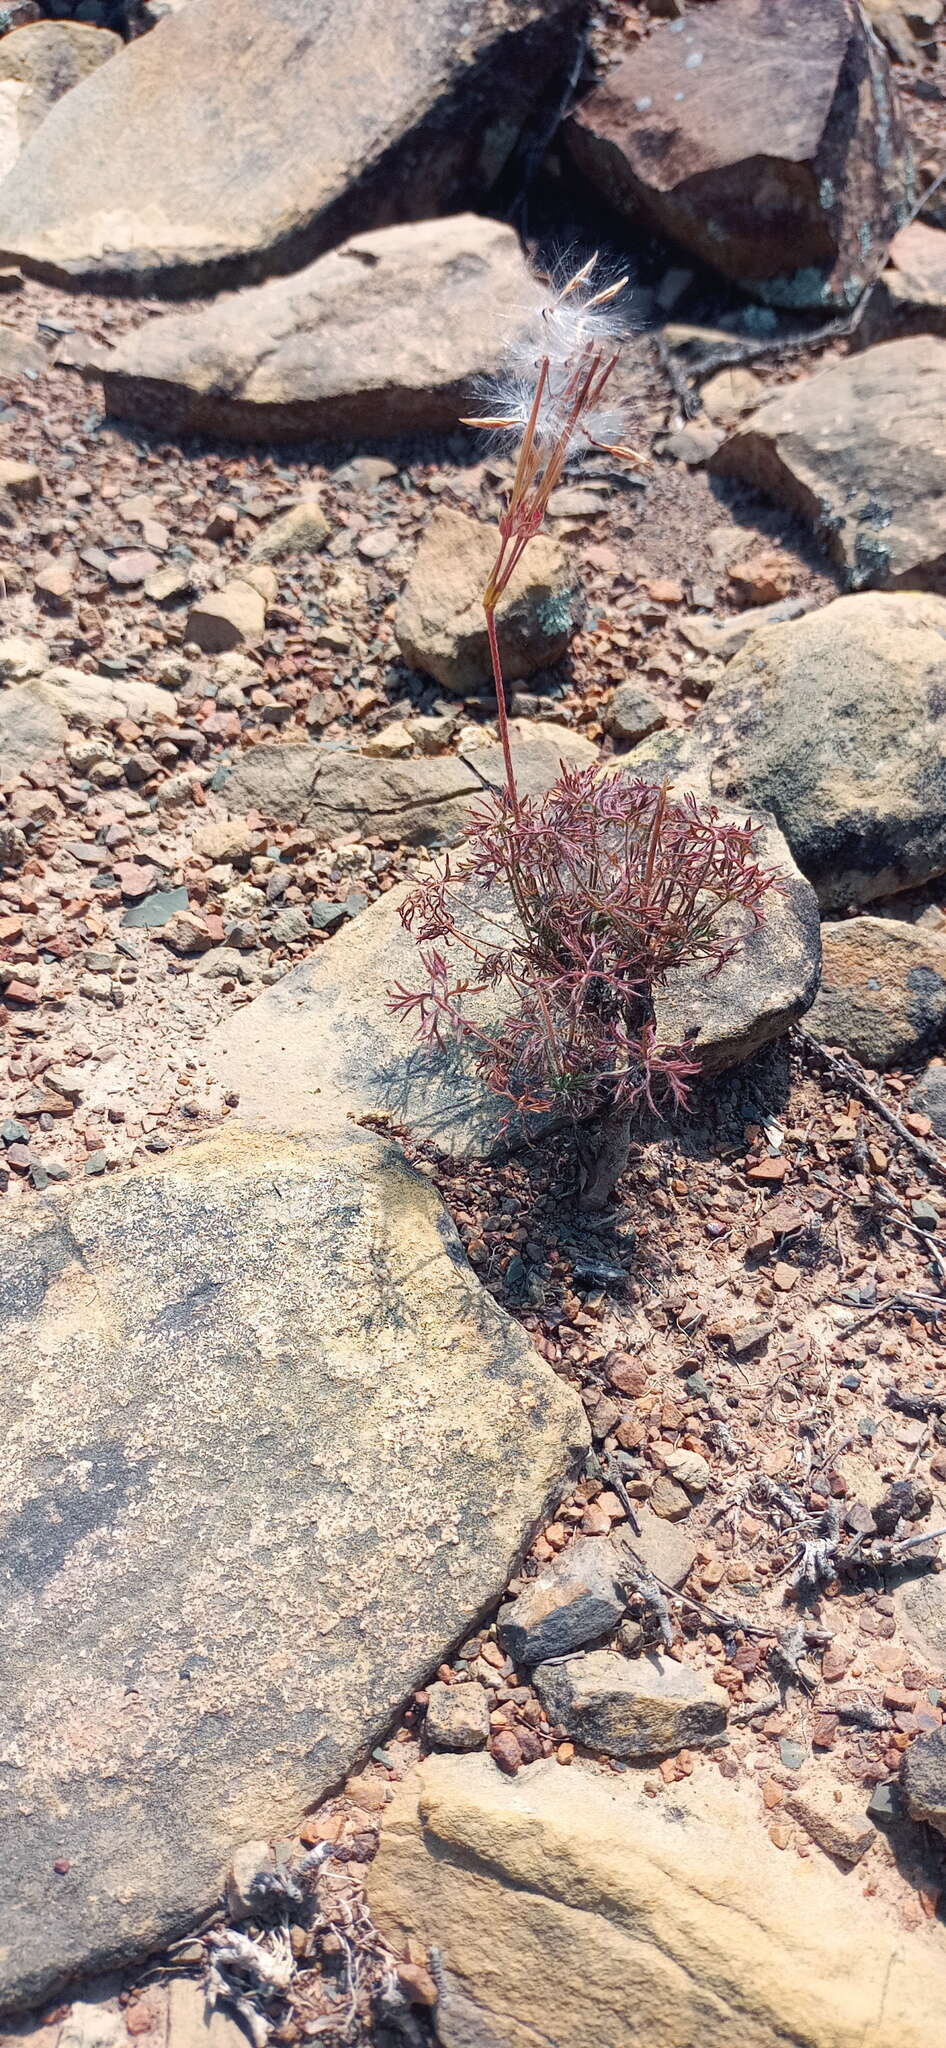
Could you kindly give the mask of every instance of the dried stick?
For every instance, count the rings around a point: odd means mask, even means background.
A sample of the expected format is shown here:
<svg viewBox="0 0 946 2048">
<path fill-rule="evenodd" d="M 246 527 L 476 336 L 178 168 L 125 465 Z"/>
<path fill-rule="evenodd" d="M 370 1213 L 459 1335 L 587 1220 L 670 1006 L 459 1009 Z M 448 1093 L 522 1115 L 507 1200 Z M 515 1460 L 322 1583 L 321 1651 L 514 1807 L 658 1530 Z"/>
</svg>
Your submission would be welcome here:
<svg viewBox="0 0 946 2048">
<path fill-rule="evenodd" d="M 829 1052 L 811 1033 L 796 1025 L 792 1034 L 796 1043 L 828 1079 L 843 1085 L 846 1090 L 855 1094 L 911 1149 L 933 1175 L 946 1183 L 946 1163 L 934 1148 L 911 1132 L 868 1082 L 863 1070 L 850 1054 Z"/>
</svg>

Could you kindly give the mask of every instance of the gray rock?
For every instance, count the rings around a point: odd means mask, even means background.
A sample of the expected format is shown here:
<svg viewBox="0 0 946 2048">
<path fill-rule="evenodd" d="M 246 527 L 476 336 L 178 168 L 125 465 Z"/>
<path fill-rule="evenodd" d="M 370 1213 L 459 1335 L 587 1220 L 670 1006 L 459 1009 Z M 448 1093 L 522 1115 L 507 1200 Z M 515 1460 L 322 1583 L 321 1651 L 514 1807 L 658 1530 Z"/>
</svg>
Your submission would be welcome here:
<svg viewBox="0 0 946 2048">
<path fill-rule="evenodd" d="M 55 103 L 123 47 L 120 35 L 76 21 L 42 21 L 16 30 L 0 38 L 0 180 L 6 176 L 26 142 L 45 119 Z"/>
<path fill-rule="evenodd" d="M 911 1817 L 929 1825 L 946 1836 L 946 1728 L 940 1728 L 918 1737 L 904 1754 L 901 1770 L 901 1781 Z"/>
<path fill-rule="evenodd" d="M 946 1137 L 946 1067 L 941 1062 L 927 1067 L 910 1094 L 909 1101 L 910 1109 L 930 1117 L 935 1135 L 939 1137 Z"/>
<path fill-rule="evenodd" d="M 702 466 L 717 451 L 725 438 L 725 430 L 705 420 L 693 420 L 661 437 L 657 444 L 660 453 L 693 468 Z"/>
<path fill-rule="evenodd" d="M 822 925 L 823 967 L 822 984 L 808 1019 L 808 1028 L 822 1041 L 850 1052 L 865 1065 L 880 1070 L 917 1059 L 939 1041 L 946 1018 L 946 936 L 898 920 L 876 917 L 858 917 L 842 923 Z"/>
<path fill-rule="evenodd" d="M 715 798 L 772 812 L 825 910 L 886 897 L 946 871 L 946 599 L 921 593 L 869 594 L 844 597 L 797 620 L 763 629 L 735 656 L 685 736 L 653 735 L 628 763 L 635 771 L 707 778 Z"/>
<path fill-rule="evenodd" d="M 342 1143 L 260 1140 L 232 1131 L 143 1169 L 48 1194 L 7 1226 L 0 1252 L 0 1403 L 5 1440 L 2 1641 L 5 1770 L 0 1775 L 0 2008 L 42 2000 L 73 1971 L 137 1957 L 183 1932 L 213 1904 L 235 1849 L 249 1838 L 292 1834 L 302 1814 L 366 1755 L 404 1699 L 500 1592 L 532 1531 L 552 1509 L 589 1441 L 579 1402 L 475 1281 L 435 1191 L 389 1147 L 350 1132 Z"/>
<path fill-rule="evenodd" d="M 349 833 L 374 836 L 393 844 L 451 844 L 460 839 L 467 826 L 471 806 L 487 787 L 497 787 L 503 779 L 501 749 L 491 743 L 463 754 L 390 762 L 347 748 L 266 743 L 243 754 L 221 786 L 229 809 L 241 813 L 255 808 L 268 818 L 305 825 L 325 844 Z M 597 756 L 592 744 L 563 727 L 536 721 L 511 721 L 515 761 L 523 789 L 536 795 L 553 783 L 561 764 L 588 766 Z"/>
<path fill-rule="evenodd" d="M 49 358 L 42 345 L 29 339 L 12 327 L 0 326 L 0 372 L 4 377 L 15 378 L 26 376 L 34 378 L 43 372 L 49 365 Z"/>
<path fill-rule="evenodd" d="M 590 1538 L 574 1542 L 565 1553 L 530 1582 L 517 1598 L 500 1609 L 497 1625 L 500 1640 L 515 1664 L 531 1668 L 545 1659 L 566 1655 L 613 1631 L 626 1609 L 613 1550 L 605 1539 Z"/>
<path fill-rule="evenodd" d="M 793 509 L 812 525 L 833 560 L 844 570 L 849 589 L 940 588 L 946 541 L 946 483 L 936 451 L 936 437 L 946 402 L 946 339 L 920 335 L 887 342 L 795 381 L 756 412 L 724 443 L 709 465 L 716 474 L 740 477 Z"/>
<path fill-rule="evenodd" d="M 63 746 L 68 729 L 67 721 L 55 705 L 39 690 L 25 683 L 0 691 L 0 784 L 9 783 L 32 767 L 53 757 Z"/>
<path fill-rule="evenodd" d="M 800 596 L 778 600 L 770 604 L 750 608 L 732 617 L 720 618 L 693 616 L 680 619 L 677 623 L 679 631 L 689 644 L 701 652 L 725 662 L 730 661 L 756 632 L 766 626 L 782 623 L 799 617 L 814 608 L 814 599 Z"/>
<path fill-rule="evenodd" d="M 450 507 L 441 507 L 431 517 L 401 595 L 395 617 L 395 632 L 403 659 L 458 696 L 487 687 L 492 677 L 482 595 L 497 554 L 497 530 Z M 541 534 L 531 545 L 515 573 L 497 611 L 498 635 L 506 683 L 526 677 L 560 659 L 578 622 L 578 596 L 564 550 L 558 542 Z"/>
<path fill-rule="evenodd" d="M 701 1747 L 726 1729 L 729 1701 L 722 1690 L 708 1683 L 690 1667 L 656 1654 L 630 1660 L 613 1651 L 602 1650 L 561 1662 L 541 1664 L 533 1673 L 533 1683 L 550 1721 L 565 1727 L 571 1737 L 588 1747 L 618 1758 L 661 1757 L 684 1747 Z"/>
<path fill-rule="evenodd" d="M 273 945 L 287 945 L 296 944 L 311 937 L 312 927 L 307 911 L 300 905 L 289 905 L 273 918 L 269 933 Z"/>
<path fill-rule="evenodd" d="M 427 1738 L 432 1747 L 461 1752 L 482 1748 L 488 1739 L 490 1729 L 488 1696 L 484 1686 L 475 1681 L 452 1685 L 436 1682 L 427 1687 L 428 1701 L 425 1720 Z"/>
<path fill-rule="evenodd" d="M 469 215 L 416 222 L 358 236 L 293 276 L 225 297 L 197 310 L 146 323 L 124 337 L 113 352 L 88 364 L 88 375 L 101 376 L 108 413 L 181 433 L 217 434 L 245 441 L 283 442 L 453 428 L 469 401 L 471 379 L 498 370 L 502 351 L 537 295 L 517 237 L 507 225 Z M 280 547 L 315 544 L 300 541 L 298 507 L 281 527 Z M 255 560 L 277 559 L 254 550 Z"/>
<path fill-rule="evenodd" d="M 244 646 L 253 646 L 261 639 L 265 625 L 266 605 L 264 597 L 247 581 L 236 579 L 220 590 L 208 593 L 190 611 L 185 630 L 185 639 L 205 652 L 222 653 Z"/>
<path fill-rule="evenodd" d="M 187 887 L 181 886 L 168 890 L 153 891 L 126 909 L 122 919 L 123 926 L 158 929 L 167 926 L 176 915 L 187 911 L 189 901 Z"/>
<path fill-rule="evenodd" d="M 666 725 L 666 713 L 659 701 L 637 683 L 626 683 L 618 687 L 605 709 L 603 720 L 605 728 L 614 738 L 628 745 L 636 745 L 650 734 Z"/>
<path fill-rule="evenodd" d="M 413 1020 L 390 1012 L 389 995 L 394 984 L 415 989 L 423 980 L 416 943 L 401 923 L 400 910 L 412 887 L 407 883 L 383 895 L 315 956 L 282 978 L 211 1034 L 210 1053 L 224 1083 L 241 1091 L 240 1115 L 265 1128 L 331 1129 L 348 1117 L 385 1114 L 455 1157 L 477 1157 L 500 1146 L 504 1103 L 484 1087 L 467 1044 L 450 1044 L 441 1053 L 418 1046 Z M 815 992 L 818 969 L 818 917 L 813 894 L 794 868 L 782 838 L 768 822 L 761 833 L 761 857 L 781 874 L 785 889 L 773 898 L 768 924 L 716 977 L 672 976 L 658 1004 L 658 1030 L 668 1039 L 692 1029 L 694 1043 L 707 1071 L 734 1062 L 775 1036 L 807 1008 Z M 293 757 L 318 750 L 286 746 L 252 749 L 236 772 L 240 782 L 226 786 L 228 804 L 269 811 L 260 784 L 245 778 L 267 753 L 280 756 L 281 773 Z M 480 900 L 468 885 L 461 912 L 495 919 L 498 936 L 506 938 L 514 908 L 496 887 Z M 364 798 L 368 769 L 387 779 L 444 762 L 381 764 L 351 755 Z M 375 834 L 388 830 L 386 816 L 361 810 L 333 828 Z M 470 1012 L 488 1026 L 502 1014 L 501 990 L 470 999 Z M 296 784 L 297 802 L 279 816 L 328 817 L 325 811 L 306 810 L 303 773 Z M 501 777 L 499 747 L 478 749 L 471 759 Z M 564 730 L 555 727 L 554 752 L 544 762 L 545 784 L 552 780 Z M 392 818 L 392 836 L 409 837 L 409 822 Z M 532 757 L 524 743 L 518 757 L 524 770 Z"/>
<path fill-rule="evenodd" d="M 896 1587 L 893 1595 L 899 1628 L 905 1637 L 934 1669 L 946 1672 L 946 1572 L 928 1571 L 920 1575 L 906 1579 Z"/>
<path fill-rule="evenodd" d="M 24 269 L 51 280 L 192 296 L 295 271 L 351 234 L 392 220 L 426 217 L 472 201 L 494 185 L 529 116 L 556 105 L 575 49 L 579 10 L 572 0 L 269 0 L 263 14 L 256 0 L 191 0 L 63 99 L 24 150 L 0 193 L 0 244 Z"/>
<path fill-rule="evenodd" d="M 912 203 L 911 155 L 886 55 L 850 0 L 802 0 L 787 13 L 781 0 L 720 0 L 715 6 L 691 10 L 638 45 L 584 102 L 565 130 L 571 152 L 611 205 L 637 221 L 641 212 L 682 246 L 766 302 L 794 307 L 852 306 Z"/>
<path fill-rule="evenodd" d="M 302 552 L 322 550 L 330 537 L 331 527 L 317 499 L 309 498 L 302 500 L 265 525 L 250 549 L 249 562 L 273 563 Z"/>
<path fill-rule="evenodd" d="M 684 1584 L 696 1560 L 696 1543 L 678 1524 L 659 1517 L 647 1504 L 635 1507 L 640 1535 L 624 1535 L 622 1543 L 636 1557 L 666 1586 L 676 1589 Z"/>
</svg>

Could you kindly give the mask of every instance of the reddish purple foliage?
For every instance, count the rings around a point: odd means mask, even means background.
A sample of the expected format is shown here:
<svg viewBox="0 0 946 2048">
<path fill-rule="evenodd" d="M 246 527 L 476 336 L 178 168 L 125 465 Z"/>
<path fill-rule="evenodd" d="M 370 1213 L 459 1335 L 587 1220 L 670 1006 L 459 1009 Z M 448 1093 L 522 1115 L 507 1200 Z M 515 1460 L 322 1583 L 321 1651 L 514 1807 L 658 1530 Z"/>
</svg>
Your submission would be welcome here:
<svg viewBox="0 0 946 2048">
<path fill-rule="evenodd" d="M 581 1119 L 597 1111 L 627 1111 L 640 1101 L 685 1103 L 688 1083 L 699 1067 L 684 1047 L 657 1043 L 653 1002 L 672 970 L 701 963 L 713 974 L 739 949 L 747 930 L 763 923 L 762 904 L 775 878 L 755 861 L 753 827 L 723 822 L 712 805 L 700 809 L 692 795 L 672 798 L 667 786 L 593 768 L 569 771 L 538 800 L 504 791 L 486 800 L 474 818 L 460 861 L 417 889 L 402 907 L 402 921 L 417 937 L 427 983 L 421 991 L 393 990 L 391 1008 L 417 1017 L 419 1038 L 439 1046 L 446 1030 L 470 1043 L 484 1081 L 520 1111 L 559 1110 Z M 501 984 L 509 991 L 509 1014 L 495 1027 L 485 1026 L 468 1008 L 470 1000 Z"/>
</svg>

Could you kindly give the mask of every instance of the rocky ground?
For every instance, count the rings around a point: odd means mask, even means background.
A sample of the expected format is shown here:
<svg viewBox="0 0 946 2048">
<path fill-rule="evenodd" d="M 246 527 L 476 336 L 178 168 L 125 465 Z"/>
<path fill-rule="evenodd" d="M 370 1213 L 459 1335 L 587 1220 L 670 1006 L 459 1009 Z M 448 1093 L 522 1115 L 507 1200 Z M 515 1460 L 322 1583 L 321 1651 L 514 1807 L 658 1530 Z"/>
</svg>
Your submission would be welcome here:
<svg viewBox="0 0 946 2048">
<path fill-rule="evenodd" d="M 946 1829 L 946 505 L 934 450 L 946 402 L 946 262 L 941 192 L 897 236 L 855 326 L 750 302 L 687 221 L 658 217 L 631 149 L 605 210 L 576 172 L 599 177 L 610 102 L 554 142 L 530 184 L 522 222 L 539 263 L 563 237 L 629 262 L 636 329 L 618 371 L 626 437 L 647 466 L 596 456 L 554 494 L 549 539 L 518 599 L 514 715 L 522 776 L 541 789 L 559 761 L 620 755 L 687 775 L 707 792 L 772 814 L 794 896 L 717 1009 L 699 999 L 708 1059 L 775 1041 L 699 1090 L 691 1116 L 641 1131 L 618 1208 L 599 1228 L 576 1205 L 564 1141 L 498 1145 L 488 1112 L 438 1075 L 435 1119 L 406 1114 L 379 997 L 390 971 L 389 925 L 373 907 L 459 838 L 475 795 L 498 774 L 490 697 L 480 688 L 479 560 L 511 476 L 508 457 L 449 421 L 497 344 L 462 266 L 483 260 L 492 299 L 518 288 L 518 252 L 485 223 L 376 242 L 311 267 L 287 329 L 258 281 L 242 293 L 222 368 L 219 318 L 167 253 L 178 303 L 40 280 L 32 215 L 0 276 L 0 1202 L 7 1232 L 9 1440 L 27 1476 L 7 1533 L 13 1650 L 30 1664 L 0 1761 L 12 1782 L 10 1911 L 20 1915 L 2 1981 L 17 2016 L 3 2037 L 44 2048 L 123 2048 L 127 2036 L 533 2043 L 538 1958 L 558 1955 L 561 2042 L 617 2038 L 632 1966 L 648 2032 L 731 2042 L 750 1987 L 758 2038 L 907 2048 L 936 2038 Z M 944 31 L 935 6 L 870 6 L 892 64 L 900 113 L 923 189 L 940 175 Z M 591 35 L 600 91 L 730 5 L 604 9 Z M 768 1965 L 704 1910 L 713 1872 L 732 1894 L 759 1857 Z M 890 165 L 850 158 L 849 203 L 877 227 L 878 267 L 904 216 L 888 218 Z M 716 1987 L 704 2011 L 619 1944 L 644 1912 L 648 1950 Z M 570 1978 L 569 1910 L 586 1885 L 596 1961 Z M 319 332 L 319 378 L 301 377 L 285 333 Z M 494 1885 L 482 1931 L 465 1885 L 471 1855 Z M 867 260 L 824 193 L 840 268 Z M 65 1824 L 55 1745 L 85 1787 Z M 146 1585 L 128 1652 L 123 1573 Z M 375 365 L 344 337 L 359 323 L 386 340 Z M 257 1833 L 212 1902 L 224 1848 Z M 892 67 L 871 44 L 878 107 Z"/>
</svg>

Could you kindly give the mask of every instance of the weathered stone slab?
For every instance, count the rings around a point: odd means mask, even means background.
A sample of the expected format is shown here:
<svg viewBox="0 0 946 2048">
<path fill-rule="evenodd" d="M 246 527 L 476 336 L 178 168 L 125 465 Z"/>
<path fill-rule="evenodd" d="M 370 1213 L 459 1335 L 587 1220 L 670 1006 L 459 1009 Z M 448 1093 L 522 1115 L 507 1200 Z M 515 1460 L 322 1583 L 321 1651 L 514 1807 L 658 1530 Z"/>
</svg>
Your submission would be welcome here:
<svg viewBox="0 0 946 2048">
<path fill-rule="evenodd" d="M 942 591 L 946 585 L 946 477 L 939 451 L 942 419 L 946 410 L 946 338 L 921 335 L 886 342 L 797 380 L 749 417 L 709 461 L 715 473 L 741 477 L 797 511 L 815 530 L 833 560 L 843 568 L 849 588 L 927 588 Z"/>
<path fill-rule="evenodd" d="M 730 662 L 685 736 L 657 734 L 632 753 L 628 764 L 635 772 L 703 778 L 718 801 L 772 813 L 825 910 L 881 899 L 946 872 L 946 601 L 936 595 L 905 593 L 845 596 L 797 620 L 758 631 Z"/>
<path fill-rule="evenodd" d="M 946 935 L 890 917 L 860 917 L 822 926 L 823 962 L 822 984 L 809 1018 L 809 1030 L 829 1045 L 842 1047 L 869 1068 L 881 1069 L 915 1061 L 941 1042 L 946 1018 Z"/>
<path fill-rule="evenodd" d="M 5 177 L 29 137 L 37 129 L 60 98 L 123 48 L 121 37 L 111 31 L 79 21 L 41 21 L 12 31 L 0 39 L 0 178 Z"/>
<path fill-rule="evenodd" d="M 0 785 L 59 752 L 71 727 L 86 728 L 105 725 L 125 718 L 176 719 L 177 703 L 169 691 L 133 678 L 112 678 L 57 666 L 0 690 Z"/>
<path fill-rule="evenodd" d="M 886 53 L 870 33 L 855 0 L 735 0 L 717 0 L 659 28 L 602 81 L 566 127 L 574 158 L 614 207 L 637 222 L 641 214 L 703 260 L 768 302 L 796 307 L 854 303 L 912 202 L 910 155 Z"/>
<path fill-rule="evenodd" d="M 190 0 L 187 6 L 127 48 L 55 106 L 0 188 L 0 248 L 26 269 L 49 280 L 191 296 L 294 271 L 357 231 L 466 206 L 494 185 L 527 120 L 547 93 L 552 107 L 572 61 L 581 8 L 576 0 L 265 0 Z"/>
<path fill-rule="evenodd" d="M 70 1971 L 130 1958 L 180 1932 L 213 1903 L 234 1846 L 250 1837 L 291 1834 L 302 1813 L 379 1740 L 393 1712 L 502 1590 L 524 1542 L 550 1509 L 589 1438 L 580 1405 L 474 1279 L 437 1195 L 391 1148 L 353 1133 L 341 1145 L 264 1140 L 229 1132 L 155 1167 L 44 1198 L 6 1228 L 0 1250 L 0 1413 L 6 1450 L 0 1542 L 0 2008 L 42 1999 Z"/>
<path fill-rule="evenodd" d="M 735 2048 L 918 2048 L 929 2048 L 941 2029 L 946 1971 L 939 1929 L 909 1933 L 824 1859 L 781 1854 L 769 1840 L 754 1796 L 704 1769 L 656 1799 L 647 1797 L 636 1772 L 614 1780 L 582 1767 L 541 1762 L 505 1779 L 487 1757 L 433 1758 L 408 1776 L 385 1815 L 380 1851 L 368 1875 L 369 1908 L 398 1953 L 409 1938 L 439 1949 L 444 1974 L 436 2025 L 443 2048 L 535 2048 L 539 2040 L 563 2048 L 651 2048 Z"/>
<path fill-rule="evenodd" d="M 393 844 L 448 844 L 457 842 L 467 830 L 471 805 L 488 789 L 501 786 L 504 775 L 501 748 L 493 743 L 466 749 L 461 754 L 388 761 L 349 748 L 267 743 L 243 753 L 222 785 L 222 795 L 232 812 L 259 810 L 265 817 L 306 826 L 325 844 L 349 834 L 371 835 Z M 551 721 L 511 720 L 514 760 L 521 790 L 538 796 L 555 780 L 563 762 L 570 766 L 588 766 L 597 758 L 594 744 Z"/>
<path fill-rule="evenodd" d="M 294 275 L 223 297 L 197 311 L 170 314 L 140 326 L 89 365 L 88 374 L 102 377 L 107 412 L 170 431 L 266 442 L 406 433 L 454 427 L 469 400 L 472 380 L 498 371 L 502 349 L 537 295 L 517 237 L 503 224 L 469 215 L 392 227 L 356 237 Z"/>
</svg>

